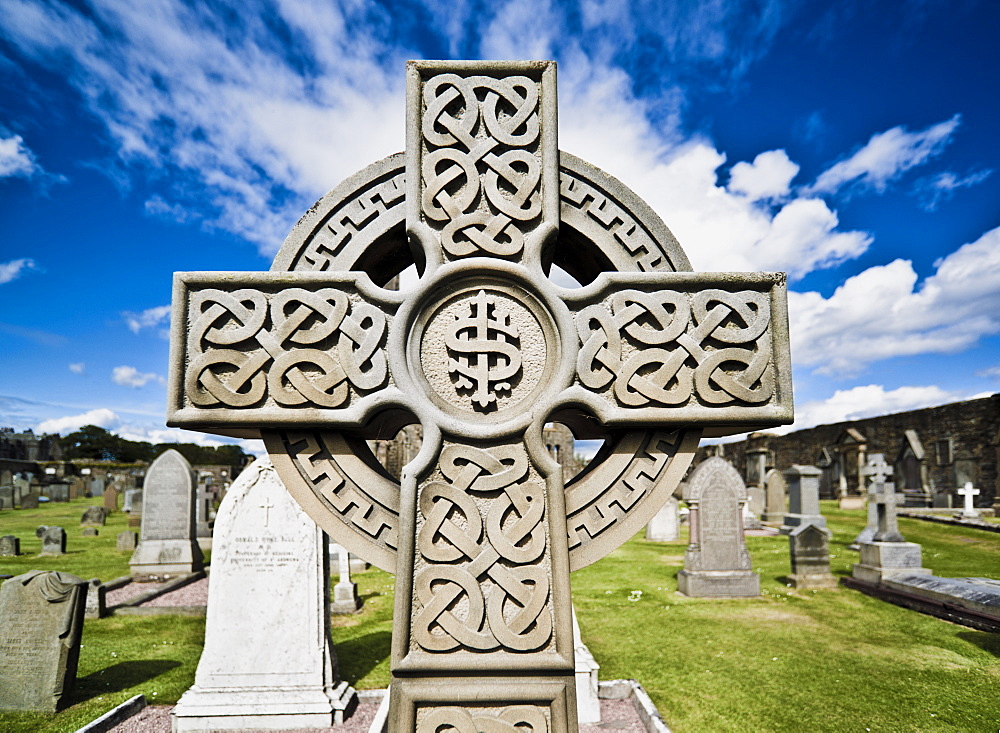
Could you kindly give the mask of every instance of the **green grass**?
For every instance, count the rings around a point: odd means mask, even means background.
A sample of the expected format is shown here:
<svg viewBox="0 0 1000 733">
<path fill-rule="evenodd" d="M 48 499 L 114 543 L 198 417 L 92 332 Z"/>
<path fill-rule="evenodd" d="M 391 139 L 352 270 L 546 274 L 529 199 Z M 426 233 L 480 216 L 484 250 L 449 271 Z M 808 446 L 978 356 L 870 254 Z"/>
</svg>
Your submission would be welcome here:
<svg viewBox="0 0 1000 733">
<path fill-rule="evenodd" d="M 850 590 L 800 591 L 785 586 L 783 578 L 789 571 L 787 537 L 748 538 L 754 569 L 761 573 L 761 598 L 732 600 L 689 599 L 676 593 L 676 573 L 682 566 L 685 543 L 648 543 L 637 536 L 605 559 L 572 575 L 574 599 L 585 639 L 601 667 L 600 679 L 635 678 L 641 682 L 676 733 L 751 731 L 987 731 L 997 730 L 996 691 L 1000 682 L 1000 635 L 976 631 L 906 610 Z M 0 730 L 14 733 L 71 731 L 140 691 L 155 703 L 173 703 L 193 681 L 204 630 L 204 618 L 123 616 L 85 622 L 77 690 L 72 707 L 55 715 L 0 714 Z M 366 603 L 361 614 L 333 618 L 333 636 L 342 676 L 360 689 L 384 687 L 388 683 L 394 578 L 374 569 L 353 576 Z M 923 545 L 925 566 L 942 576 L 982 576 L 1000 579 L 1000 534 L 903 519 L 899 523 L 904 536 Z M 60 563 L 42 565 L 39 557 L 10 570 L 12 558 L 2 558 L 0 573 L 21 572 L 32 567 L 67 569 L 83 577 L 109 578 L 127 574 L 128 555 L 116 559 L 113 539 L 120 529 L 107 527 L 111 547 L 95 544 L 70 557 L 77 570 Z M 831 546 L 833 573 L 846 576 L 858 556 L 846 548 L 865 523 L 864 511 L 840 511 L 831 501 L 823 505 L 834 535 Z M 61 511 L 66 505 L 45 506 L 24 526 L 56 523 L 49 511 Z M 25 534 L 10 529 L 26 512 L 0 513 L 0 534 Z M 68 515 L 64 528 L 77 529 L 86 499 Z"/>
</svg>

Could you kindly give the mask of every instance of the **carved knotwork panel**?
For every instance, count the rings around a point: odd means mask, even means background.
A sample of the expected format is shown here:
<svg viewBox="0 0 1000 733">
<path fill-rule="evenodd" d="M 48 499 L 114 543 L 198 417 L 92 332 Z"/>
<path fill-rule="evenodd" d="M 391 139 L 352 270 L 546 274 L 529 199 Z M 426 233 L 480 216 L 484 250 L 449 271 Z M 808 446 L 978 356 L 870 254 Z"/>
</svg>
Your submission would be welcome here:
<svg viewBox="0 0 1000 733">
<path fill-rule="evenodd" d="M 558 158 L 553 110 L 554 70 L 551 65 L 520 63 L 514 73 L 497 76 L 465 71 L 452 63 L 444 74 L 432 64 L 411 67 L 410 103 L 418 105 L 419 126 L 410 131 L 420 139 L 410 148 L 416 159 L 411 171 L 419 171 L 419 220 L 431 230 L 449 259 L 479 256 L 518 258 L 524 253 L 526 239 L 546 219 L 555 224 L 557 194 L 545 192 L 558 184 L 554 173 Z"/>
<path fill-rule="evenodd" d="M 530 653 L 553 645 L 553 614 L 550 584 L 549 523 L 545 481 L 531 465 L 523 443 L 505 443 L 485 447 L 445 441 L 438 466 L 420 485 L 413 582 L 415 595 L 410 647 L 428 652 L 443 652 L 461 649 L 473 652 L 509 651 Z"/>
<path fill-rule="evenodd" d="M 418 706 L 416 718 L 416 733 L 544 733 L 549 730 L 550 711 L 548 706 L 528 705 L 513 705 L 504 707 Z"/>
</svg>

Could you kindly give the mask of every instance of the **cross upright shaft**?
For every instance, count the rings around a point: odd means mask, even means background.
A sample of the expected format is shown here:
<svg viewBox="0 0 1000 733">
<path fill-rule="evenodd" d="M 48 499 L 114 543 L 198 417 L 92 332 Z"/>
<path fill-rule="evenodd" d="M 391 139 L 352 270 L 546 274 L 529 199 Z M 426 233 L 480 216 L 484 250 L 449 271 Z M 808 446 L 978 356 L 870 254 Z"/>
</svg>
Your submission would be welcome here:
<svg viewBox="0 0 1000 733">
<path fill-rule="evenodd" d="M 687 264 L 665 227 L 623 186 L 557 152 L 554 65 L 550 62 L 410 62 L 405 176 L 385 162 L 371 167 L 370 199 L 359 209 L 343 193 L 306 215 L 289 238 L 309 262 L 342 262 L 354 239 L 365 240 L 365 222 L 402 219 L 423 271 L 419 285 L 406 294 L 382 290 L 363 272 L 180 274 L 176 277 L 170 424 L 245 435 L 260 429 L 287 488 L 339 542 L 397 574 L 390 720 L 395 730 L 575 730 L 576 722 L 569 572 L 611 551 L 659 508 L 690 462 L 701 428 L 733 432 L 792 420 L 783 274 L 701 275 L 668 272 L 667 252 Z M 424 445 L 396 489 L 349 461 L 350 444 L 327 430 L 370 429 L 382 415 L 412 414 L 423 425 Z M 543 449 L 541 427 L 554 416 L 583 411 L 605 427 L 626 431 L 605 466 L 574 487 L 563 487 L 561 470 Z M 661 272 L 604 273 L 583 289 L 566 290 L 550 283 L 545 272 L 559 237 L 602 237 L 593 220 L 607 228 L 606 269 L 627 265 L 630 255 Z"/>
</svg>

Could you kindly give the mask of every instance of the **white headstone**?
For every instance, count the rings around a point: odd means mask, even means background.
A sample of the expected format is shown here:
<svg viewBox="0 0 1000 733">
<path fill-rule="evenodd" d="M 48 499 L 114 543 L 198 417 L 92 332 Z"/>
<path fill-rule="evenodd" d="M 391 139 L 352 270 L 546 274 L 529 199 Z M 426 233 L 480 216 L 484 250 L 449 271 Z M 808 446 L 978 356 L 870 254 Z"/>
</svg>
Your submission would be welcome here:
<svg viewBox="0 0 1000 733">
<path fill-rule="evenodd" d="M 204 648 L 193 686 L 182 697 L 174 711 L 175 732 L 221 729 L 323 727 L 342 723 L 344 711 L 356 693 L 345 681 L 339 681 L 329 631 L 329 566 L 326 536 L 289 496 L 269 459 L 263 458 L 248 466 L 234 483 L 220 506 L 215 526 L 211 581 Z"/>
<path fill-rule="evenodd" d="M 357 612 L 363 605 L 357 591 L 357 584 L 351 580 L 351 565 L 348 551 L 340 545 L 334 545 L 332 549 L 337 558 L 339 577 L 338 582 L 334 587 L 334 598 L 331 610 L 333 614 L 345 614 Z"/>
<path fill-rule="evenodd" d="M 678 501 L 672 494 L 646 526 L 645 539 L 650 541 L 661 542 L 676 541 L 679 536 L 679 512 Z"/>
</svg>

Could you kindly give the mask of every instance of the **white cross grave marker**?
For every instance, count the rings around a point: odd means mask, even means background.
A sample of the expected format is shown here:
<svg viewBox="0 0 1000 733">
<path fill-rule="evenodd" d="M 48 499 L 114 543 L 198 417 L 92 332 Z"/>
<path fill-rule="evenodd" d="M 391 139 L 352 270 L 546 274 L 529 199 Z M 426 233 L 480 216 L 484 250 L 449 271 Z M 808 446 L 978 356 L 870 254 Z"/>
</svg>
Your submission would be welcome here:
<svg viewBox="0 0 1000 733">
<path fill-rule="evenodd" d="M 963 488 L 958 489 L 957 493 L 964 498 L 964 507 L 960 517 L 967 518 L 979 518 L 979 513 L 974 506 L 973 497 L 980 495 L 980 490 L 973 488 L 972 482 L 966 482 Z"/>
</svg>

